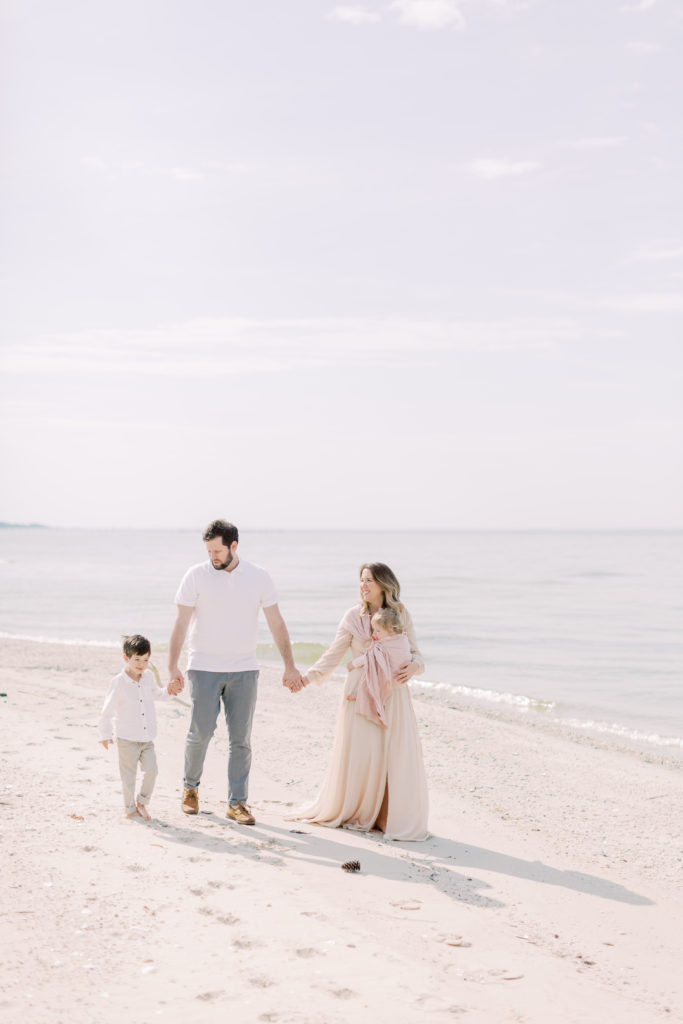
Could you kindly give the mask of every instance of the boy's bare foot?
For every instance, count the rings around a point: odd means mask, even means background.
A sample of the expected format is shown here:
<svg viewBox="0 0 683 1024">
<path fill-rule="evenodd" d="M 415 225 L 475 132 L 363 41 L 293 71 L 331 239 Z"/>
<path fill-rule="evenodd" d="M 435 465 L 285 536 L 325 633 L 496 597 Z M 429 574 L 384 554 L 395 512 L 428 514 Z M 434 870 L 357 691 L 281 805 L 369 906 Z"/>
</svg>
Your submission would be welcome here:
<svg viewBox="0 0 683 1024">
<path fill-rule="evenodd" d="M 137 818 L 141 816 L 137 810 L 134 811 L 130 812 L 125 815 L 127 819 L 133 819 Z"/>
<path fill-rule="evenodd" d="M 147 810 L 146 806 L 139 802 L 135 805 L 137 806 L 137 811 L 140 817 L 147 821 L 151 820 L 151 816 Z"/>
</svg>

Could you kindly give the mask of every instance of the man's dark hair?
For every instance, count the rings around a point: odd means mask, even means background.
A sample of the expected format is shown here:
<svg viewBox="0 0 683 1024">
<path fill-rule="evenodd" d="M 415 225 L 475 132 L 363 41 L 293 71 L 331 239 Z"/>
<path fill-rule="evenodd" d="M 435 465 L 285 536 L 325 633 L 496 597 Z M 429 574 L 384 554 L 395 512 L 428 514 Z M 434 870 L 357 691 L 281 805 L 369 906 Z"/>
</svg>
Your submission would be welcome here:
<svg viewBox="0 0 683 1024">
<path fill-rule="evenodd" d="M 211 522 L 204 531 L 202 539 L 207 542 L 216 538 L 220 537 L 226 547 L 230 547 L 233 542 L 239 542 L 238 528 L 233 524 L 223 519 L 218 519 Z"/>
<path fill-rule="evenodd" d="M 151 653 L 151 645 L 149 640 L 141 635 L 137 634 L 123 637 L 123 653 L 128 658 L 135 656 L 143 656 Z"/>
</svg>

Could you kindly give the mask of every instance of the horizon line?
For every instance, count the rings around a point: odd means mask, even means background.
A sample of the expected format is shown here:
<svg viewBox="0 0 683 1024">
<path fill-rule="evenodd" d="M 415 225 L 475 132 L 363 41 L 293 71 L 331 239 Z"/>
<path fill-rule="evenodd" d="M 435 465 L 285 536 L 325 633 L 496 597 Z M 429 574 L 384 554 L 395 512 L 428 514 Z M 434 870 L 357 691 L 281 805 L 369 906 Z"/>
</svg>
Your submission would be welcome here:
<svg viewBox="0 0 683 1024">
<path fill-rule="evenodd" d="M 238 527 L 241 533 L 371 533 L 395 534 L 414 533 L 614 533 L 683 533 L 683 526 L 664 526 L 554 527 L 550 526 L 536 527 L 423 527 L 411 526 L 386 528 L 378 526 L 354 527 Z M 0 521 L 0 530 L 20 529 L 25 530 L 50 530 L 61 531 L 66 530 L 100 532 L 153 532 L 194 533 L 202 529 L 197 527 L 149 526 L 93 526 L 55 525 L 43 523 L 13 523 Z"/>
</svg>

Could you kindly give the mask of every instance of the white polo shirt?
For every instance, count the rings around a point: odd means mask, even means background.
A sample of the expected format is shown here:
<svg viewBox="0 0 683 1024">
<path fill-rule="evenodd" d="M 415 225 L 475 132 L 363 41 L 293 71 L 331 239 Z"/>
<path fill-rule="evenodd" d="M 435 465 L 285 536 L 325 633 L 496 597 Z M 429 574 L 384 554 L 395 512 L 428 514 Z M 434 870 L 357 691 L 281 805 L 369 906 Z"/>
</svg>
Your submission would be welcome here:
<svg viewBox="0 0 683 1024">
<path fill-rule="evenodd" d="M 262 567 L 241 559 L 233 571 L 216 570 L 210 561 L 203 562 L 190 568 L 182 579 L 175 597 L 176 604 L 193 607 L 194 611 L 191 619 L 188 642 L 189 652 L 188 668 L 216 672 L 237 672 L 258 669 L 256 654 L 259 611 L 277 604 L 277 596 L 272 579 Z"/>
</svg>

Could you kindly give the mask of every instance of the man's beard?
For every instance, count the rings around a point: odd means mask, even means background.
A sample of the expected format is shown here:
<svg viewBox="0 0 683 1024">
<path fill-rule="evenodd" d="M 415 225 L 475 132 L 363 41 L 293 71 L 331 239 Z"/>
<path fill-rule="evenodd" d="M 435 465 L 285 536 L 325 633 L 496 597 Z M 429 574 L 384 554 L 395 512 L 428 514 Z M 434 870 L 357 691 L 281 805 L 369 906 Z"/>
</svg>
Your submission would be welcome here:
<svg viewBox="0 0 683 1024">
<path fill-rule="evenodd" d="M 213 568 L 218 571 L 222 571 L 228 568 L 232 564 L 234 557 L 231 552 L 229 555 L 229 560 L 218 565 L 217 565 L 212 561 Z"/>
</svg>

